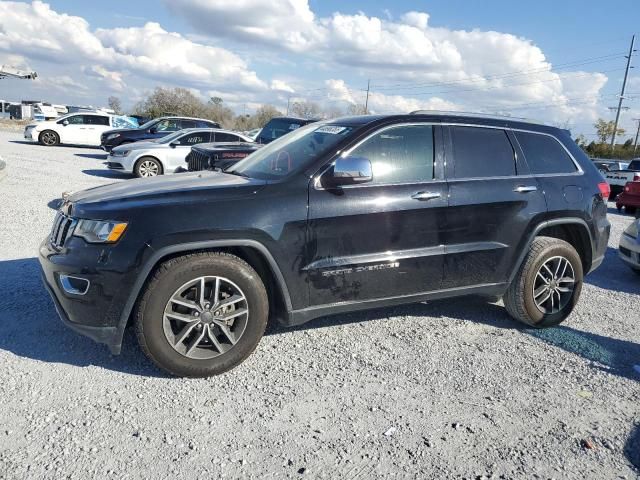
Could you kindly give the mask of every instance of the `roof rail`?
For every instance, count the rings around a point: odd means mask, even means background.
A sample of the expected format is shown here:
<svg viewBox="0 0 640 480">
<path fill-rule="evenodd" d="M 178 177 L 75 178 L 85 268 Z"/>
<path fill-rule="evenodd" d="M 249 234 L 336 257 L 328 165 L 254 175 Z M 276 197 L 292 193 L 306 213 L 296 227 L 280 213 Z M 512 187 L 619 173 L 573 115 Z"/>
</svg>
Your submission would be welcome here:
<svg viewBox="0 0 640 480">
<path fill-rule="evenodd" d="M 428 114 L 443 115 L 463 117 L 477 117 L 504 120 L 511 120 L 522 121 L 530 123 L 544 124 L 544 122 L 527 118 L 507 115 L 492 114 L 479 112 L 451 111 L 421 109 L 410 112 L 410 114 Z"/>
</svg>

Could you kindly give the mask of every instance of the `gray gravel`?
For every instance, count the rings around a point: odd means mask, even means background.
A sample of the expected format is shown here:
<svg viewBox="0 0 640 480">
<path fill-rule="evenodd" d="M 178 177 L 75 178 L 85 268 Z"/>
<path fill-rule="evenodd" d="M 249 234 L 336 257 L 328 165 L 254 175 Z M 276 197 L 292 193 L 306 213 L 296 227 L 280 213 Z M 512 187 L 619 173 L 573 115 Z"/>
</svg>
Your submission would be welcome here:
<svg viewBox="0 0 640 480">
<path fill-rule="evenodd" d="M 434 302 L 320 319 L 293 331 L 273 327 L 247 362 L 226 375 L 206 380 L 171 379 L 153 367 L 139 351 L 130 331 L 126 337 L 122 356 L 112 357 L 107 349 L 64 328 L 40 282 L 36 254 L 38 244 L 50 228 L 55 211 L 50 207 L 64 190 L 75 190 L 121 180 L 104 168 L 100 150 L 23 144 L 19 133 L 0 131 L 0 151 L 10 173 L 0 184 L 0 478 L 341 478 L 350 479 L 391 478 L 638 478 L 640 469 L 640 382 L 640 334 L 640 280 L 615 257 L 618 238 L 631 218 L 611 211 L 613 231 L 605 264 L 588 278 L 578 308 L 563 327 L 542 331 L 528 330 L 510 320 L 501 305 L 472 298 Z"/>
</svg>

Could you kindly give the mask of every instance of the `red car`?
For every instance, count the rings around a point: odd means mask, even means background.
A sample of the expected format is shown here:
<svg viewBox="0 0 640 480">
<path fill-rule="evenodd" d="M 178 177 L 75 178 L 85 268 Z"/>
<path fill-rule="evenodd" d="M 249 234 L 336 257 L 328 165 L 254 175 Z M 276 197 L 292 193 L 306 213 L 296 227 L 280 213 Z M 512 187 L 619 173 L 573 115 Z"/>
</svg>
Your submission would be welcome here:
<svg viewBox="0 0 640 480">
<path fill-rule="evenodd" d="M 628 213 L 633 213 L 636 209 L 640 207 L 640 181 L 634 181 L 630 182 L 627 182 L 622 192 L 616 198 L 616 206 L 619 212 L 623 206 Z"/>
</svg>

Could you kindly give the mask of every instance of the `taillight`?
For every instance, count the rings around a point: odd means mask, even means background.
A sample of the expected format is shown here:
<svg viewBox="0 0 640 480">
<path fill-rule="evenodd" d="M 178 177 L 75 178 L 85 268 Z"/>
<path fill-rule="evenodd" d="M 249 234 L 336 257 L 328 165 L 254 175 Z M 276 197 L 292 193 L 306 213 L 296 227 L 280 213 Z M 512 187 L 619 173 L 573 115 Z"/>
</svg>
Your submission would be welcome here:
<svg viewBox="0 0 640 480">
<path fill-rule="evenodd" d="M 634 174 L 633 180 L 631 181 L 640 181 L 640 175 L 638 174 Z"/>
<path fill-rule="evenodd" d="M 599 182 L 598 187 L 602 196 L 605 200 L 605 202 L 609 198 L 611 190 L 609 184 L 606 182 Z"/>
<path fill-rule="evenodd" d="M 629 192 L 630 191 L 630 187 L 627 185 L 625 185 L 624 190 L 625 192 Z"/>
</svg>

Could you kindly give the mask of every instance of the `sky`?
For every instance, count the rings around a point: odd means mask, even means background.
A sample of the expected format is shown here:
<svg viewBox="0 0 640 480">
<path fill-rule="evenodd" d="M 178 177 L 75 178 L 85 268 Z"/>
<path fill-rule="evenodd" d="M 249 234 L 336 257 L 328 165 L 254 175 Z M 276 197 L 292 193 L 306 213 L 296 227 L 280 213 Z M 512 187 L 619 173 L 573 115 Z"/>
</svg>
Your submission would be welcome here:
<svg viewBox="0 0 640 480">
<path fill-rule="evenodd" d="M 204 100 L 216 95 L 235 111 L 250 113 L 266 102 L 284 111 L 288 101 L 314 101 L 325 109 L 345 110 L 350 104 L 364 104 L 368 80 L 370 84 L 369 110 L 374 113 L 404 112 L 419 109 L 475 111 L 535 119 L 566 127 L 590 140 L 595 138 L 594 122 L 599 118 L 613 119 L 615 113 L 608 108 L 617 105 L 631 36 L 640 30 L 640 0 L 612 0 L 608 2 L 565 0 L 526 2 L 495 0 L 386 1 L 280 0 L 151 0 L 92 2 L 79 0 L 21 2 L 0 1 L 0 63 L 37 71 L 39 77 L 36 81 L 0 80 L 0 98 L 11 101 L 27 99 L 66 104 L 105 106 L 110 95 L 117 96 L 128 109 L 157 86 L 188 88 Z M 636 134 L 634 118 L 640 118 L 640 56 L 634 57 L 630 76 L 620 125 L 627 130 L 623 140 Z"/>
</svg>

